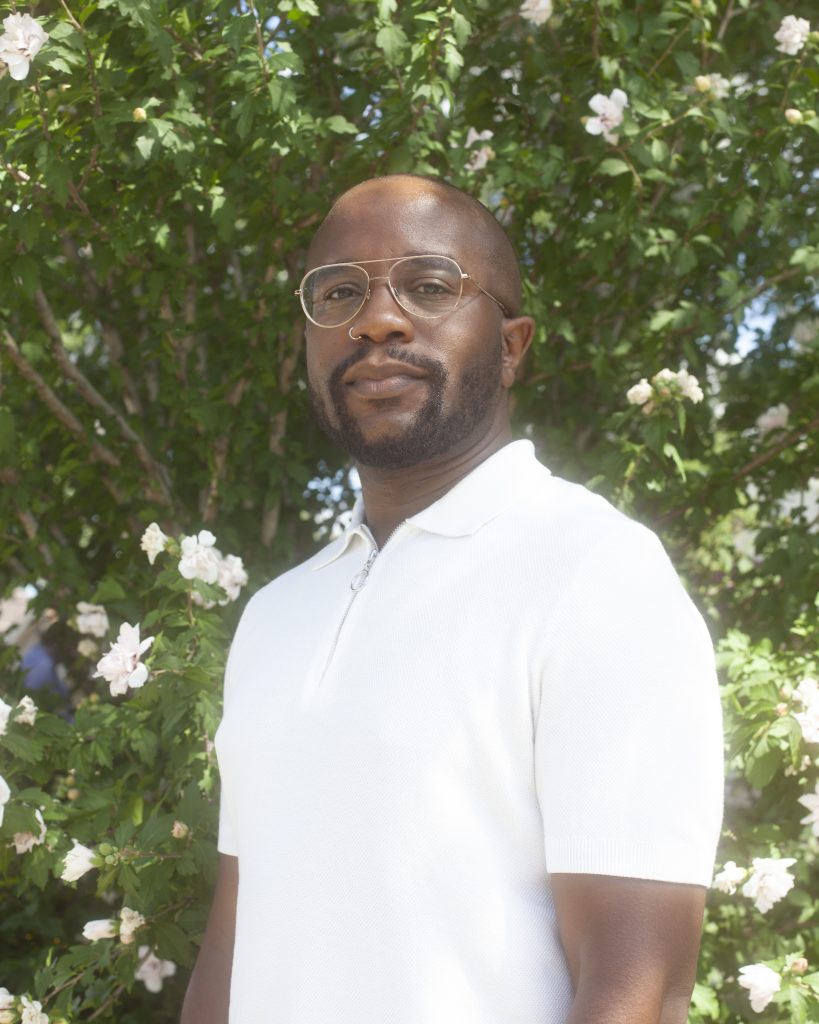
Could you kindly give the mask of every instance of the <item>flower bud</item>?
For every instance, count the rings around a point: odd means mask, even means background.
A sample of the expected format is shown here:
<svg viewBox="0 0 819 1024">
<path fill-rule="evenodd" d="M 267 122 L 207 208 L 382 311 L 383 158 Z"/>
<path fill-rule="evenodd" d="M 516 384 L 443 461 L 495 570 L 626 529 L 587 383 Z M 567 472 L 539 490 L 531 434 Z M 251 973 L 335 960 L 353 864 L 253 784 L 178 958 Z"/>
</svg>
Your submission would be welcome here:
<svg viewBox="0 0 819 1024">
<path fill-rule="evenodd" d="M 174 839 L 183 839 L 187 837 L 190 830 L 188 825 L 182 821 L 176 820 L 173 824 L 171 832 Z"/>
<path fill-rule="evenodd" d="M 776 705 L 775 711 L 777 715 L 781 717 L 786 715 L 788 712 L 788 705 L 785 703 L 780 703 Z"/>
<path fill-rule="evenodd" d="M 694 84 L 697 91 L 704 93 L 709 92 L 711 88 L 711 82 L 707 75 L 697 75 L 694 80 Z"/>
<path fill-rule="evenodd" d="M 807 972 L 809 965 L 807 959 L 804 957 L 798 957 L 791 963 L 790 968 L 791 973 L 797 975 L 801 975 Z"/>
<path fill-rule="evenodd" d="M 691 0 L 692 9 L 696 10 L 700 10 L 702 5 L 702 0 Z"/>
<path fill-rule="evenodd" d="M 115 851 L 115 847 L 109 843 L 100 843 L 97 848 L 98 852 L 103 856 L 107 856 L 111 854 Z"/>
<path fill-rule="evenodd" d="M 135 107 L 132 113 L 132 117 L 135 122 L 145 122 L 147 119 L 147 113 L 145 109 L 141 107 Z"/>
<path fill-rule="evenodd" d="M 800 110 L 793 108 L 789 108 L 785 110 L 784 115 L 789 124 L 794 125 L 800 124 L 803 120 L 803 116 Z"/>
<path fill-rule="evenodd" d="M 80 790 L 76 787 L 72 787 L 67 790 L 66 796 L 68 800 L 74 801 L 78 798 L 80 794 Z"/>
</svg>

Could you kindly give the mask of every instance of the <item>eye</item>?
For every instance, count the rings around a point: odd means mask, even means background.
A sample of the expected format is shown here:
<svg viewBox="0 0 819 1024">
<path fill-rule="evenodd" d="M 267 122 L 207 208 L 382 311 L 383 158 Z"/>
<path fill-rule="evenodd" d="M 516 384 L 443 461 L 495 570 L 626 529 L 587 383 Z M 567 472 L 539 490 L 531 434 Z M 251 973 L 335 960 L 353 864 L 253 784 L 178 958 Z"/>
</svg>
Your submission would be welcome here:
<svg viewBox="0 0 819 1024">
<path fill-rule="evenodd" d="M 433 297 L 453 294 L 453 289 L 450 283 L 446 281 L 432 278 L 420 279 L 409 284 L 408 290 L 415 294 Z"/>
<path fill-rule="evenodd" d="M 335 301 L 343 301 L 352 298 L 361 296 L 362 292 L 359 286 L 352 284 L 339 284 L 325 291 L 322 297 L 322 301 L 330 302 Z"/>
</svg>

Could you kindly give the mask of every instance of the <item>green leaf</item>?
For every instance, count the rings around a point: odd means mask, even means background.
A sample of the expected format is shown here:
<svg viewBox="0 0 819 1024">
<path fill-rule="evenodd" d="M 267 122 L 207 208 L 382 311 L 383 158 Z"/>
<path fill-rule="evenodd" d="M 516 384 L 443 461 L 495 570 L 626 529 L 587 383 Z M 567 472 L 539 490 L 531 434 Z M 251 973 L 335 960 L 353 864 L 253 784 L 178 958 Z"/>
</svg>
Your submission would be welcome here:
<svg viewBox="0 0 819 1024">
<path fill-rule="evenodd" d="M 397 63 L 408 43 L 407 37 L 400 25 L 391 24 L 382 26 L 378 31 L 375 38 L 376 46 L 383 52 L 388 63 L 392 65 Z"/>
<path fill-rule="evenodd" d="M 332 115 L 326 119 L 325 123 L 331 132 L 339 134 L 358 134 L 358 128 L 344 117 L 340 115 Z"/>
<path fill-rule="evenodd" d="M 659 333 L 676 320 L 677 316 L 677 311 L 669 310 L 658 310 L 652 317 L 649 324 L 649 330 L 655 333 Z"/>
<path fill-rule="evenodd" d="M 195 952 L 192 942 L 182 929 L 172 921 L 157 920 L 152 924 L 151 931 L 155 941 L 157 955 L 161 958 L 171 960 L 183 966 L 191 966 Z"/>
<path fill-rule="evenodd" d="M 629 173 L 630 169 L 627 163 L 620 159 L 610 157 L 605 159 L 598 165 L 597 169 L 598 173 L 608 176 L 618 176 L 625 173 Z"/>
<path fill-rule="evenodd" d="M 157 139 L 147 134 L 143 134 L 135 139 L 135 146 L 141 157 L 145 160 L 149 160 L 157 143 Z"/>
</svg>

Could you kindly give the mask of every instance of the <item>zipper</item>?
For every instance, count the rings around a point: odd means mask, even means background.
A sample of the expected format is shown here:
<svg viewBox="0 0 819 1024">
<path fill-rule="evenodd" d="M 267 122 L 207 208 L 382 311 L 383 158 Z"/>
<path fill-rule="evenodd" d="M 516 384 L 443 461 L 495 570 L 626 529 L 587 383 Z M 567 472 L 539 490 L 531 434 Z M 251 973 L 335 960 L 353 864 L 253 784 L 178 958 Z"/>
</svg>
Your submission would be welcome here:
<svg viewBox="0 0 819 1024">
<path fill-rule="evenodd" d="M 320 680 L 321 682 L 326 675 L 334 655 L 345 623 L 356 597 L 366 584 L 373 566 L 378 556 L 392 539 L 406 521 L 401 521 L 386 539 L 382 548 L 374 547 L 370 552 L 364 565 L 355 573 L 350 582 L 349 586 L 352 593 L 338 625 Z"/>
</svg>

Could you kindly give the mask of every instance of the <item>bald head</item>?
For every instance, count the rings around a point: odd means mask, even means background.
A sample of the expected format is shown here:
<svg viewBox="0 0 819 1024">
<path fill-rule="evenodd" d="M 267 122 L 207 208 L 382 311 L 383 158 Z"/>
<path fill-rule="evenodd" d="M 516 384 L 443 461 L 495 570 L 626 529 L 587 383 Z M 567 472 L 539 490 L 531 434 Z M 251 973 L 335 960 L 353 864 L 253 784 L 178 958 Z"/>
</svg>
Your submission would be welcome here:
<svg viewBox="0 0 819 1024">
<path fill-rule="evenodd" d="M 471 195 L 442 180 L 411 174 L 396 174 L 369 179 L 344 192 L 335 202 L 316 233 L 308 250 L 308 268 L 325 262 L 360 261 L 366 257 L 334 248 L 334 244 L 346 225 L 358 222 L 364 211 L 373 217 L 374 244 L 381 246 L 375 258 L 405 255 L 401 252 L 389 251 L 391 223 L 418 224 L 419 246 L 423 251 L 452 256 L 484 287 L 494 294 L 513 315 L 519 315 L 521 300 L 521 285 L 517 257 L 511 242 L 503 228 L 487 208 Z M 432 233 L 423 234 L 424 223 L 434 226 Z"/>
</svg>

